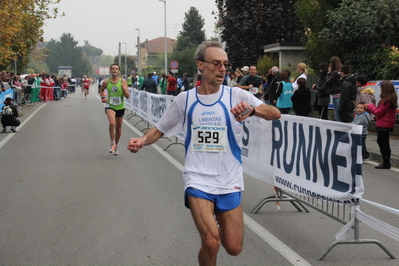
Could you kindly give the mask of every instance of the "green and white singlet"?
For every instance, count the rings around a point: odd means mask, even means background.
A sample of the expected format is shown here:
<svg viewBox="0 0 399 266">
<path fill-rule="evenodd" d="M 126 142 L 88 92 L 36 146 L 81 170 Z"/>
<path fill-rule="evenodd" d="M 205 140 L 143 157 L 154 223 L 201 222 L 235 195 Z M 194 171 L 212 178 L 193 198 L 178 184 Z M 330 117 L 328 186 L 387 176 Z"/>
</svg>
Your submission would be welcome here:
<svg viewBox="0 0 399 266">
<path fill-rule="evenodd" d="M 124 95 L 122 87 L 122 78 L 119 78 L 118 82 L 114 84 L 114 83 L 111 82 L 111 79 L 108 79 L 106 90 L 107 88 L 107 92 L 108 102 L 105 106 L 106 108 L 110 108 L 114 110 L 120 110 L 125 108 L 124 103 Z"/>
</svg>

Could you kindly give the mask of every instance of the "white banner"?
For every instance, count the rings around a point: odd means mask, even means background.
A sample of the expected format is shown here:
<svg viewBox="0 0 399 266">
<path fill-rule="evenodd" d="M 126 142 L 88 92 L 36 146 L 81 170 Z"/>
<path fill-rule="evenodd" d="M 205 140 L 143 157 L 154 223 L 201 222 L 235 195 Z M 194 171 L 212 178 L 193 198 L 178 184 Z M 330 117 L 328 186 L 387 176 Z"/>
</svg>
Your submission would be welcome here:
<svg viewBox="0 0 399 266">
<path fill-rule="evenodd" d="M 305 195 L 317 198 L 348 203 L 357 198 L 361 198 L 363 191 L 361 142 L 362 126 L 290 115 L 283 115 L 281 119 L 273 121 L 259 121 L 243 122 L 243 128 L 244 132 L 243 139 L 242 156 L 244 168 L 244 172 L 282 189 L 301 195 Z M 173 96 L 154 94 L 133 89 L 130 100 L 132 110 L 151 124 L 155 125 L 173 101 Z M 178 138 L 183 139 L 181 133 Z"/>
<path fill-rule="evenodd" d="M 283 115 L 281 119 L 273 121 L 268 121 L 261 123 L 255 121 L 251 122 L 244 122 L 244 132 L 242 152 L 242 157 L 244 165 L 244 172 L 287 191 L 302 195 L 312 196 L 316 198 L 337 201 L 349 201 L 356 198 L 360 198 L 364 190 L 362 175 L 361 137 L 362 127 L 355 125 L 312 118 L 289 115 Z"/>
</svg>

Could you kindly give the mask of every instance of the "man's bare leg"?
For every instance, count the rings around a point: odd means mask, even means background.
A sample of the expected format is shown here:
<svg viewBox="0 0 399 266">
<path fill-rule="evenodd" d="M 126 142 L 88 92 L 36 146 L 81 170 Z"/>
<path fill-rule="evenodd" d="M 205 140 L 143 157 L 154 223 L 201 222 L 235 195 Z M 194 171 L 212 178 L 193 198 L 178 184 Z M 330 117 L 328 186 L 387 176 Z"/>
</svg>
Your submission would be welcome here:
<svg viewBox="0 0 399 266">
<path fill-rule="evenodd" d="M 218 227 L 214 217 L 214 203 L 207 200 L 192 197 L 188 195 L 188 198 L 192 215 L 197 228 L 200 234 L 202 245 L 200 250 L 198 254 L 199 265 L 204 266 L 212 266 L 216 265 L 216 260 L 220 245 L 220 240 L 219 227 Z"/>
</svg>

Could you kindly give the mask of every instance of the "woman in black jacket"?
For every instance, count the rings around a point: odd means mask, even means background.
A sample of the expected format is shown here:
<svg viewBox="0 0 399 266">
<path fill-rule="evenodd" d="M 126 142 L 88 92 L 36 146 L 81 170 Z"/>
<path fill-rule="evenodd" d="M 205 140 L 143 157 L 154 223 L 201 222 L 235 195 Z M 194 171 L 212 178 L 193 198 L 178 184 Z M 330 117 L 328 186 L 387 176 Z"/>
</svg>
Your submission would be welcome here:
<svg viewBox="0 0 399 266">
<path fill-rule="evenodd" d="M 293 102 L 293 108 L 294 110 L 296 115 L 301 116 L 308 116 L 311 111 L 310 100 L 311 102 L 311 92 L 309 88 L 305 87 L 306 85 L 306 81 L 304 78 L 300 78 L 297 80 L 298 88 L 293 94 L 291 98 L 292 104 Z"/>
<path fill-rule="evenodd" d="M 316 96 L 315 107 L 317 107 L 318 113 L 319 111 L 319 116 L 321 119 L 328 120 L 328 106 L 330 102 L 330 94 L 327 85 L 328 73 L 329 63 L 325 62 L 322 62 L 319 66 L 319 71 L 321 72 L 321 76 L 319 80 L 318 84 L 313 84 L 312 89 L 317 91 L 318 92 Z"/>
<path fill-rule="evenodd" d="M 7 133 L 6 128 L 7 126 L 11 126 L 11 130 L 12 132 L 16 132 L 16 127 L 20 126 L 20 121 L 17 119 L 18 115 L 18 111 L 16 106 L 14 105 L 13 104 L 13 99 L 8 97 L 5 100 L 2 112 L 2 117 L 1 121 L 3 128 L 2 133 Z M 5 109 L 9 108 L 7 107 L 11 108 L 11 113 L 8 113 Z"/>
<path fill-rule="evenodd" d="M 329 75 L 327 81 L 327 88 L 329 91 L 332 99 L 334 110 L 335 117 L 336 121 L 340 122 L 339 112 L 338 114 L 339 109 L 340 101 L 341 79 L 340 70 L 342 66 L 342 64 L 340 58 L 336 56 L 333 56 L 330 60 L 330 68 Z"/>
</svg>

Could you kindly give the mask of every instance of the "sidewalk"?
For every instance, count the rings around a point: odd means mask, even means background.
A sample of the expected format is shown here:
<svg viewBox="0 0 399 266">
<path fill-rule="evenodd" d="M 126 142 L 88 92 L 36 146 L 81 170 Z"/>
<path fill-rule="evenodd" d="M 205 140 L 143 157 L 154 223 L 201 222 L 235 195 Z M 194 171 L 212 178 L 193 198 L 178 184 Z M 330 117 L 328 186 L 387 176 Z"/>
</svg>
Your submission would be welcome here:
<svg viewBox="0 0 399 266">
<path fill-rule="evenodd" d="M 377 133 L 369 133 L 366 139 L 366 143 L 367 149 L 370 155 L 369 160 L 376 161 L 380 163 L 382 162 L 382 159 L 378 144 L 377 143 Z M 399 167 L 399 136 L 392 136 L 391 134 L 390 138 L 391 156 L 391 165 L 395 167 Z"/>
</svg>

